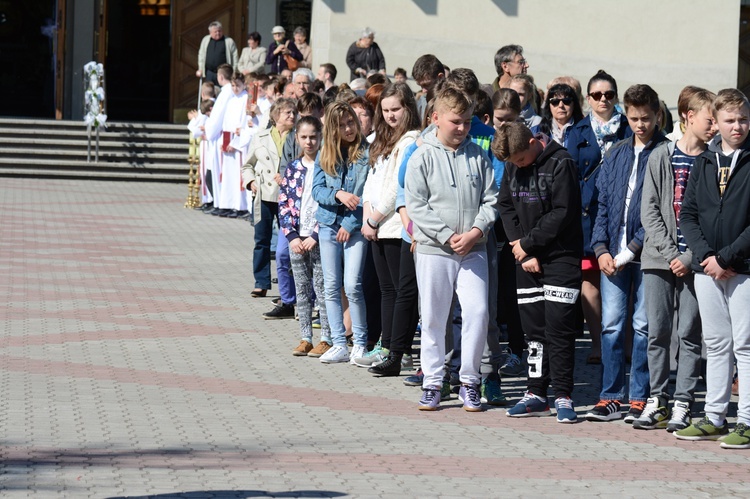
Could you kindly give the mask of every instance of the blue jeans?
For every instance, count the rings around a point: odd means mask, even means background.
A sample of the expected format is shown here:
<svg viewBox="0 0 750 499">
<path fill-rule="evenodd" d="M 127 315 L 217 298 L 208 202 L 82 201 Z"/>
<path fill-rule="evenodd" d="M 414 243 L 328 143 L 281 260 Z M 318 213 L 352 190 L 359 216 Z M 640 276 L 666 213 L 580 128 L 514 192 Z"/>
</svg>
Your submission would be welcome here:
<svg viewBox="0 0 750 499">
<path fill-rule="evenodd" d="M 281 231 L 278 236 L 276 248 L 276 265 L 280 298 L 284 304 L 292 304 L 296 303 L 296 295 L 295 284 L 292 272 L 288 241 Z"/>
<path fill-rule="evenodd" d="M 602 387 L 600 398 L 604 400 L 613 400 L 624 401 L 625 393 L 625 371 L 626 363 L 624 350 L 625 328 L 629 312 L 629 300 L 632 288 L 634 310 L 632 320 L 633 338 L 629 390 L 629 401 L 646 401 L 650 392 L 648 362 L 648 327 L 644 295 L 643 276 L 640 263 L 628 263 L 623 269 L 613 276 L 606 276 L 603 272 L 601 280 L 602 314 Z"/>
<path fill-rule="evenodd" d="M 273 232 L 273 227 L 278 210 L 278 204 L 264 201 L 261 204 L 261 217 L 260 222 L 254 225 L 253 271 L 255 280 L 255 289 L 271 289 L 271 243 Z"/>
<path fill-rule="evenodd" d="M 368 245 L 360 230 L 356 230 L 350 235 L 350 239 L 344 243 L 336 242 L 336 236 L 339 229 L 338 225 L 319 225 L 319 239 L 321 258 L 324 275 L 325 301 L 333 344 L 339 346 L 346 346 L 346 341 L 341 296 L 342 284 L 349 303 L 349 308 L 352 321 L 353 341 L 355 345 L 366 346 L 368 334 L 366 308 L 362 283 L 362 277 Z"/>
</svg>

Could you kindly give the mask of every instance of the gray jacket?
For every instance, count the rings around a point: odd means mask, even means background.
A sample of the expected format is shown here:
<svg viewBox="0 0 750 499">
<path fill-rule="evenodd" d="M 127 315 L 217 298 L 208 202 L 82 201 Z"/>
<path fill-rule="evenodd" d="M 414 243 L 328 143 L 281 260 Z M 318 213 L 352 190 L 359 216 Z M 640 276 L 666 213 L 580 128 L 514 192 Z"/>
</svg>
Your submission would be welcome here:
<svg viewBox="0 0 750 499">
<path fill-rule="evenodd" d="M 677 239 L 677 223 L 673 205 L 674 197 L 674 172 L 671 161 L 675 146 L 675 142 L 667 142 L 658 146 L 650 155 L 645 173 L 642 197 L 641 212 L 641 219 L 645 232 L 644 244 L 641 255 L 641 265 L 643 269 L 670 270 L 669 263 L 677 257 L 683 264 L 689 268 L 692 261 L 692 253 L 689 248 L 685 253 L 681 254 L 678 248 Z"/>
<path fill-rule="evenodd" d="M 497 217 L 496 207 L 498 192 L 494 178 L 494 170 L 483 150 L 467 137 L 455 152 L 447 148 L 437 139 L 434 131 L 422 134 L 423 144 L 416 150 L 408 161 L 404 187 L 407 210 L 414 224 L 413 235 L 418 244 L 416 252 L 426 254 L 454 254 L 448 241 L 453 234 L 466 232 L 476 226 L 484 234 L 471 251 L 484 251 L 487 231 L 493 226 Z"/>
</svg>

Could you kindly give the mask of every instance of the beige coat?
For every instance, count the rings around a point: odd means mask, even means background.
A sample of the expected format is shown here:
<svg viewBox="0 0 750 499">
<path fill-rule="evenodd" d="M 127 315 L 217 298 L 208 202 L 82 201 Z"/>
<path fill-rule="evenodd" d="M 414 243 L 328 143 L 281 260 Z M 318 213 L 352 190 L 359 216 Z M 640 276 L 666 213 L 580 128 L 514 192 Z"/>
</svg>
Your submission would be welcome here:
<svg viewBox="0 0 750 499">
<path fill-rule="evenodd" d="M 243 49 L 238 65 L 237 70 L 244 73 L 245 71 L 260 74 L 265 74 L 265 63 L 267 51 L 266 47 L 259 46 L 254 49 L 247 47 Z"/>
<path fill-rule="evenodd" d="M 271 135 L 271 127 L 259 132 L 254 136 L 250 145 L 248 158 L 242 168 L 242 184 L 250 191 L 250 183 L 255 180 L 258 190 L 253 199 L 254 212 L 254 224 L 260 223 L 261 207 L 261 201 L 278 203 L 279 186 L 273 177 L 279 173 L 281 159 L 276 146 Z"/>
</svg>

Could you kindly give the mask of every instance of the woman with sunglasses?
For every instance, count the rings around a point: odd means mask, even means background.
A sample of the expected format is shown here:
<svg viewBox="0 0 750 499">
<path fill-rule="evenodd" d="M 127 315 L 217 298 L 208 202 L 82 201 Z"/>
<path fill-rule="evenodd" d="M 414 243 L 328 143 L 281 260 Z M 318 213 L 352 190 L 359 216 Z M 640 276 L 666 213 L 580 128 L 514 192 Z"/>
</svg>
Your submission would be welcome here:
<svg viewBox="0 0 750 499">
<path fill-rule="evenodd" d="M 615 79 L 603 70 L 599 70 L 588 82 L 587 91 L 587 100 L 592 112 L 573 126 L 567 140 L 567 148 L 578 166 L 582 200 L 582 223 L 584 238 L 584 257 L 582 262 L 583 278 L 581 293 L 583 312 L 592 340 L 592 350 L 587 360 L 589 364 L 601 364 L 601 315 L 600 270 L 591 246 L 591 235 L 598 208 L 598 192 L 596 182 L 603 157 L 607 150 L 615 143 L 632 135 L 626 117 L 616 109 L 617 97 L 617 85 Z"/>
<path fill-rule="evenodd" d="M 540 126 L 540 131 L 550 136 L 555 142 L 564 147 L 568 146 L 568 139 L 573 126 L 584 118 L 579 100 L 577 98 L 575 90 L 567 84 L 560 83 L 550 87 L 547 93 L 544 106 L 542 110 L 542 122 Z"/>
</svg>

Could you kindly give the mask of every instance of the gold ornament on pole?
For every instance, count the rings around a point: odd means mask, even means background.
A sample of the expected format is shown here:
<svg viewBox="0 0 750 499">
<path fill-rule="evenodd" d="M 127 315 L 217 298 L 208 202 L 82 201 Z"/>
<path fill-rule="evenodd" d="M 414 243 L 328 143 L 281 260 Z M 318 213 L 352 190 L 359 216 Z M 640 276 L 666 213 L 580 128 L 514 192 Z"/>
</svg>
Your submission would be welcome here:
<svg viewBox="0 0 750 499">
<path fill-rule="evenodd" d="M 189 142 L 189 152 L 188 156 L 189 172 L 188 195 L 184 207 L 193 209 L 198 207 L 200 204 L 200 195 L 199 197 L 201 181 L 199 171 L 198 169 L 200 164 L 199 147 L 200 139 L 196 139 L 191 132 Z"/>
</svg>

